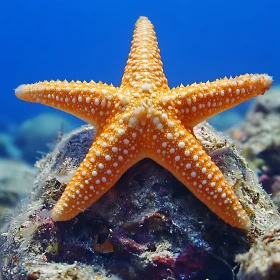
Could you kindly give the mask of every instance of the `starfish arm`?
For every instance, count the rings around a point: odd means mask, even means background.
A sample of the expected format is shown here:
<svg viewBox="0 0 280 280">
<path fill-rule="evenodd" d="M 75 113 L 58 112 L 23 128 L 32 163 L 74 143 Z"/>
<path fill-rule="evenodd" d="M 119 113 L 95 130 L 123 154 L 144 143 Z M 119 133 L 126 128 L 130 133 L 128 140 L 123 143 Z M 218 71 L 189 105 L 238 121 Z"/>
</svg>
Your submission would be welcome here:
<svg viewBox="0 0 280 280">
<path fill-rule="evenodd" d="M 74 217 L 89 207 L 113 186 L 125 171 L 132 165 L 141 159 L 139 148 L 135 140 L 136 131 L 135 133 L 132 128 L 123 129 L 121 125 L 110 125 L 110 127 L 106 127 L 96 138 L 88 153 L 67 185 L 61 197 L 52 210 L 52 219 L 55 221 L 65 221 Z"/>
<path fill-rule="evenodd" d="M 103 123 L 110 114 L 116 103 L 116 94 L 117 88 L 100 82 L 96 83 L 92 81 L 88 83 L 78 81 L 74 82 L 60 81 L 45 81 L 32 84 L 25 84 L 18 87 L 15 91 L 17 97 L 26 101 L 39 103 L 53 107 L 74 115 L 90 123 L 96 127 L 101 119 Z"/>
<path fill-rule="evenodd" d="M 154 144 L 156 148 L 150 153 L 152 159 L 167 169 L 177 178 L 200 200 L 209 207 L 212 212 L 216 213 L 219 217 L 232 226 L 244 229 L 250 229 L 250 220 L 233 191 L 231 187 L 219 169 L 203 149 L 199 142 L 190 131 L 178 125 L 172 128 L 170 127 L 160 135 L 157 135 L 157 139 L 162 139 L 159 141 L 155 140 Z"/>
<path fill-rule="evenodd" d="M 169 97 L 162 97 L 162 102 L 172 107 L 177 109 L 178 116 L 186 127 L 192 127 L 218 113 L 233 107 L 258 95 L 262 94 L 269 89 L 272 82 L 272 78 L 265 74 L 248 74 L 228 79 L 227 78 L 219 79 L 213 82 L 209 82 L 197 84 L 193 84 L 185 87 L 178 87 L 171 90 L 173 96 Z"/>
<path fill-rule="evenodd" d="M 152 23 L 145 17 L 140 17 L 136 23 L 132 43 L 131 48 L 128 59 L 122 79 L 121 88 L 124 89 L 133 87 L 136 92 L 142 91 L 142 89 L 150 89 L 154 91 L 159 89 L 164 90 L 168 90 L 168 85 L 167 80 L 163 71 L 163 67 L 158 46 L 156 35 Z"/>
</svg>

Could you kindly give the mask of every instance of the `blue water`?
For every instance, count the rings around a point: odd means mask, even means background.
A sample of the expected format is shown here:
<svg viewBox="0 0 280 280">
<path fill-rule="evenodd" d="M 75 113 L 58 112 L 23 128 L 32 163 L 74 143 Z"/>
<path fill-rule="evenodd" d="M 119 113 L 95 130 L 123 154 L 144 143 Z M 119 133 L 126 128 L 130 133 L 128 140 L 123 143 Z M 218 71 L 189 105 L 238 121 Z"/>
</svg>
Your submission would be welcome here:
<svg viewBox="0 0 280 280">
<path fill-rule="evenodd" d="M 14 95 L 14 89 L 20 84 L 52 79 L 85 80 L 91 79 L 119 85 L 129 51 L 135 21 L 142 15 L 148 16 L 154 25 L 157 35 L 165 72 L 171 87 L 176 85 L 211 80 L 221 77 L 246 73 L 268 73 L 274 77 L 275 83 L 280 82 L 279 74 L 280 58 L 280 38 L 279 1 L 248 1 L 244 0 L 228 1 L 151 1 L 117 1 L 31 0 L 19 1 L 10 0 L 0 2 L 0 76 L 1 88 L 0 119 L 2 123 L 19 123 L 42 112 L 55 112 L 55 110 L 41 105 L 28 103 L 18 100 Z M 238 109 L 245 111 L 246 105 Z"/>
</svg>

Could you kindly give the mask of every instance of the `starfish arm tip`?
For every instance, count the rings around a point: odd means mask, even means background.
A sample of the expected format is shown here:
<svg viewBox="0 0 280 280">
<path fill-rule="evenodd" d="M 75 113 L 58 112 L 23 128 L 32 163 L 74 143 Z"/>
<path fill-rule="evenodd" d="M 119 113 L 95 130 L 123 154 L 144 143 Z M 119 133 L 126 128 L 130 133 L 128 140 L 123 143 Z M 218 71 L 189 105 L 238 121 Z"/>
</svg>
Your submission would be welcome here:
<svg viewBox="0 0 280 280">
<path fill-rule="evenodd" d="M 55 205 L 53 209 L 51 211 L 51 216 L 50 214 L 51 219 L 55 222 L 65 221 L 69 220 L 73 218 L 73 216 L 70 216 L 70 217 L 62 215 L 62 214 L 59 210 L 58 212 L 57 205 Z"/>
<path fill-rule="evenodd" d="M 249 221 L 246 223 L 245 230 L 248 230 L 248 232 L 251 228 L 252 224 L 249 218 Z"/>
<path fill-rule="evenodd" d="M 60 221 L 59 216 L 57 212 L 57 210 L 56 212 L 54 207 L 51 211 L 51 215 L 50 215 L 52 220 L 55 222 Z"/>
<path fill-rule="evenodd" d="M 58 220 L 56 216 L 54 214 L 53 216 L 53 212 L 51 215 L 51 219 L 55 222 L 59 221 Z"/>
<path fill-rule="evenodd" d="M 246 221 L 244 221 L 240 224 L 236 226 L 235 224 L 234 227 L 238 227 L 239 228 L 246 231 L 250 231 L 252 226 L 252 223 L 249 217 L 248 216 L 247 214 L 245 220 Z"/>
<path fill-rule="evenodd" d="M 267 75 L 269 74 L 264 74 L 264 75 L 266 82 L 268 82 L 270 86 L 274 80 L 273 81 L 273 76 Z"/>
<path fill-rule="evenodd" d="M 23 84 L 19 86 L 15 89 L 15 94 L 19 99 L 23 99 L 25 97 L 26 91 L 26 84 Z"/>
</svg>

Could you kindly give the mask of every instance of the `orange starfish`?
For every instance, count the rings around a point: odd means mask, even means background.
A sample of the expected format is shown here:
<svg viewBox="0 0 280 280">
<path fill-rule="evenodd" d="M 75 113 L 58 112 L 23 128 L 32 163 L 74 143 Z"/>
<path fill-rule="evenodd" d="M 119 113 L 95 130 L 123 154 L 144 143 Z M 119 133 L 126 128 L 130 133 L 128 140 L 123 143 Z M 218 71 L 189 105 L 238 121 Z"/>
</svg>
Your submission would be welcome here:
<svg viewBox="0 0 280 280">
<path fill-rule="evenodd" d="M 52 210 L 52 218 L 56 221 L 63 221 L 71 219 L 86 209 L 111 188 L 125 171 L 131 166 L 142 159 L 149 157 L 167 169 L 175 176 L 199 199 L 221 218 L 232 226 L 248 230 L 250 226 L 250 220 L 234 193 L 231 187 L 219 169 L 211 160 L 193 134 L 192 128 L 200 122 L 216 114 L 264 92 L 269 89 L 273 79 L 269 75 L 248 74 L 229 79 L 225 78 L 210 82 L 189 85 L 170 89 L 164 74 L 156 37 L 152 23 L 145 17 L 140 17 L 136 24 L 131 49 L 120 87 L 116 87 L 98 82 L 84 82 L 50 81 L 21 85 L 16 90 L 17 97 L 26 101 L 42 103 L 73 114 L 95 126 L 96 130 L 96 138 L 83 161 L 70 181 L 61 197 Z"/>
</svg>

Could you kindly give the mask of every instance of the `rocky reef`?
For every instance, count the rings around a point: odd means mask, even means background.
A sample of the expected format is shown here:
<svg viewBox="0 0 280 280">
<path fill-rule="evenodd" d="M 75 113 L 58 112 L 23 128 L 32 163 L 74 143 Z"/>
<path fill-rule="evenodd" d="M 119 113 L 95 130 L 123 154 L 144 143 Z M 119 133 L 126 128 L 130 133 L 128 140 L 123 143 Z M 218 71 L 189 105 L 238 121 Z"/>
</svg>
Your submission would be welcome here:
<svg viewBox="0 0 280 280">
<path fill-rule="evenodd" d="M 278 280 L 280 275 L 280 229 L 279 224 L 269 229 L 268 229 L 266 233 L 256 240 L 247 253 L 236 256 L 236 261 L 241 262 L 241 267 L 238 276 L 239 279 L 250 280 L 256 279 L 263 280 Z"/>
<path fill-rule="evenodd" d="M 256 101 L 250 109 L 244 121 L 239 125 L 229 130 L 230 135 L 237 140 L 238 146 L 248 161 L 251 168 L 255 171 L 258 176 L 259 183 L 263 186 L 267 193 L 270 194 L 272 199 L 279 211 L 280 207 L 280 118 L 280 86 L 271 89 L 266 95 L 256 98 Z M 253 279 L 268 280 L 280 279 L 280 227 L 278 222 L 274 227 L 268 227 L 264 232 L 252 245 L 250 249 L 246 254 L 238 255 L 236 260 L 241 263 L 241 268 L 238 275 L 240 279 L 249 280 Z"/>
<path fill-rule="evenodd" d="M 274 87 L 265 95 L 257 98 L 247 115 L 244 121 L 237 127 L 230 129 L 230 133 L 238 142 L 243 154 L 249 162 L 252 168 L 257 172 L 260 182 L 268 193 L 272 194 L 273 200 L 279 208 L 280 206 L 280 128 L 280 87 Z"/>
<path fill-rule="evenodd" d="M 212 159 L 216 163 L 233 186 L 236 194 L 252 221 L 252 229 L 248 232 L 229 227 L 203 204 L 184 186 L 166 170 L 149 159 L 142 160 L 127 171 L 113 188 L 87 210 L 68 222 L 53 222 L 50 216 L 50 210 L 58 199 L 75 170 L 86 154 L 94 138 L 94 129 L 90 126 L 84 126 L 63 137 L 52 152 L 38 162 L 39 172 L 36 178 L 28 201 L 20 207 L 10 220 L 9 228 L 2 235 L 2 275 L 4 279 L 163 279 L 237 279 L 238 265 L 234 257 L 248 251 L 252 243 L 280 221 L 278 212 L 270 198 L 258 183 L 257 177 L 249 168 L 244 158 L 239 155 L 234 145 L 229 139 L 218 133 L 206 123 L 195 127 L 195 133 Z"/>
</svg>

